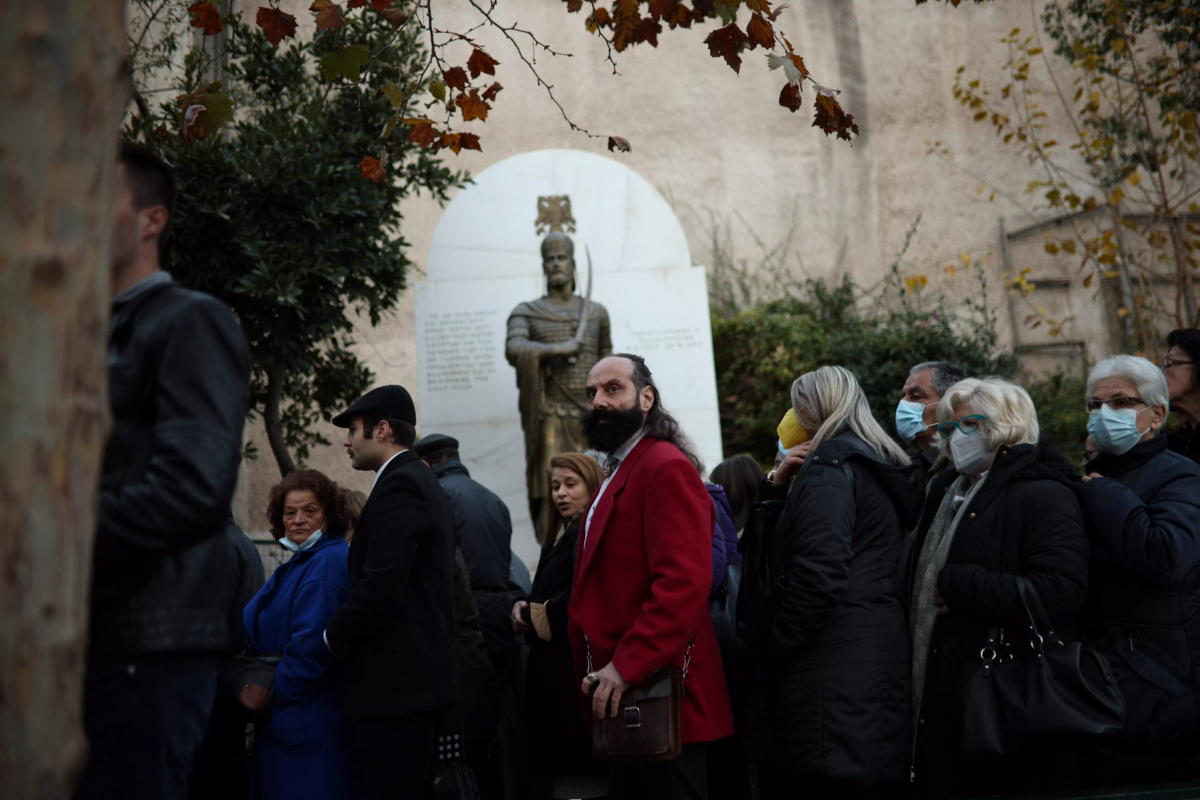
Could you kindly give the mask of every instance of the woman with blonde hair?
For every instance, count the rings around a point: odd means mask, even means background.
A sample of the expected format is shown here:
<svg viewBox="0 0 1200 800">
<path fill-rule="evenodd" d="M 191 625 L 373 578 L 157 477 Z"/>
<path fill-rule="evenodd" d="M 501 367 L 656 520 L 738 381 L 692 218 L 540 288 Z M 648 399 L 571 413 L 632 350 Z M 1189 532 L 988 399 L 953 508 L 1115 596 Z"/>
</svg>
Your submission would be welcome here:
<svg viewBox="0 0 1200 800">
<path fill-rule="evenodd" d="M 909 648 L 896 576 L 905 545 L 905 530 L 916 520 L 921 482 L 903 450 L 891 440 L 872 416 L 864 393 L 851 371 L 833 365 L 799 376 L 791 387 L 792 406 L 811 443 L 792 483 L 798 459 L 788 458 L 773 474 L 765 490 L 788 498 L 770 539 L 767 553 L 772 579 L 759 642 L 764 642 L 776 765 L 767 781 L 771 796 L 793 796 L 798 791 L 818 796 L 871 797 L 892 793 L 904 783 L 909 725 Z"/>
<path fill-rule="evenodd" d="M 938 405 L 938 435 L 954 469 L 946 469 L 931 481 L 913 543 L 909 623 L 913 639 L 912 658 L 914 739 L 913 772 L 920 797 L 936 797 L 961 794 L 1014 793 L 1064 788 L 1073 781 L 1068 764 L 1047 742 L 1037 753 L 1001 757 L 964 752 L 962 674 L 978 663 L 993 628 L 1027 631 L 1028 622 L 1020 586 L 1032 587 L 1060 639 L 1074 639 L 1074 616 L 1086 600 L 1088 549 L 1077 495 L 1061 470 L 1051 468 L 1052 454 L 1041 452 L 1037 414 L 1028 392 L 1001 378 L 967 379 L 950 386 Z"/>
<path fill-rule="evenodd" d="M 606 770 L 590 757 L 590 744 L 578 703 L 578 688 L 567 631 L 567 612 L 573 579 L 575 549 L 581 521 L 604 478 L 599 464 L 586 454 L 571 452 L 553 456 L 547 478 L 551 503 L 545 505 L 546 514 L 540 529 L 545 535 L 531 593 L 528 599 L 516 601 L 511 612 L 515 631 L 525 634 L 530 647 L 526 671 L 527 739 L 533 798 L 604 796 Z"/>
</svg>

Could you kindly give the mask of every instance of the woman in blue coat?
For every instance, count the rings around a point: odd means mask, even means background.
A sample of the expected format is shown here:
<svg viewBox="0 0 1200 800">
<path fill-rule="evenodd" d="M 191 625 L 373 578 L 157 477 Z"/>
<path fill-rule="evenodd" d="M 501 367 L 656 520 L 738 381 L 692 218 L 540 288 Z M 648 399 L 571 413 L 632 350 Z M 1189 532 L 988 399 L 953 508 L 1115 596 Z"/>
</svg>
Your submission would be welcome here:
<svg viewBox="0 0 1200 800">
<path fill-rule="evenodd" d="M 248 639 L 257 655 L 280 655 L 275 675 L 268 721 L 256 733 L 255 796 L 267 800 L 339 799 L 353 797 L 348 765 L 339 675 L 322 638 L 323 629 L 346 597 L 348 580 L 347 511 L 336 484 L 318 471 L 293 472 L 272 490 L 267 512 L 273 535 L 295 556 L 280 566 L 243 611 Z"/>
</svg>

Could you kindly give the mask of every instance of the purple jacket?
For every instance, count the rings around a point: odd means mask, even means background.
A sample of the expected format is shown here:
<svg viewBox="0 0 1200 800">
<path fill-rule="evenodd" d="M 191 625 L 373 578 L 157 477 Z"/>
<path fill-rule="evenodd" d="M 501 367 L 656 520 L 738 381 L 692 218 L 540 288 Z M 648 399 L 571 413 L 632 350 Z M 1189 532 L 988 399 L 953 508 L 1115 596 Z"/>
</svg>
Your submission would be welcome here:
<svg viewBox="0 0 1200 800">
<path fill-rule="evenodd" d="M 716 513 L 716 521 L 713 538 L 713 574 L 711 591 L 715 592 L 724 584 L 726 565 L 740 566 L 742 562 L 738 546 L 737 533 L 733 523 L 731 507 L 723 487 L 717 484 L 705 483 Z"/>
</svg>

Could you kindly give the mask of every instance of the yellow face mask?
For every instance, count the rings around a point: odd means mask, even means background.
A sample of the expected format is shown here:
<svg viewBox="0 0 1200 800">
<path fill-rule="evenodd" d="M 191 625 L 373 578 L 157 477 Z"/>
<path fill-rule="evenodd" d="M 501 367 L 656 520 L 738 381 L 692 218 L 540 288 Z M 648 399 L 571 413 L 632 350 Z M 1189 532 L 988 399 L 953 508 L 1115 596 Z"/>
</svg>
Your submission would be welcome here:
<svg viewBox="0 0 1200 800">
<path fill-rule="evenodd" d="M 785 450 L 789 449 L 808 440 L 808 434 L 799 421 L 793 409 L 788 409 L 777 427 L 777 434 L 780 442 Z"/>
</svg>

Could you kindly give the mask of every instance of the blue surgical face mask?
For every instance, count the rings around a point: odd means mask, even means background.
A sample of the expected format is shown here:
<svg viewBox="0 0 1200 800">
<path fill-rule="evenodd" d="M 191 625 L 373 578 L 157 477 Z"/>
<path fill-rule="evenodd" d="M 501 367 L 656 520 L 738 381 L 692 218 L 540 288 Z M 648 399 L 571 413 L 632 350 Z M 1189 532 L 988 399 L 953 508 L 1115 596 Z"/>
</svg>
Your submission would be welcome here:
<svg viewBox="0 0 1200 800">
<path fill-rule="evenodd" d="M 283 547 L 295 553 L 301 552 L 312 548 L 322 538 L 322 531 L 318 529 L 308 536 L 302 543 L 298 544 L 293 542 L 285 536 L 277 540 Z"/>
<path fill-rule="evenodd" d="M 1128 451 L 1138 443 L 1143 436 L 1143 432 L 1137 429 L 1136 416 L 1149 408 L 1139 410 L 1129 409 L 1114 410 L 1107 405 L 1103 405 L 1096 411 L 1091 412 L 1087 427 L 1088 432 L 1102 451 L 1116 455 L 1120 455 Z"/>
<path fill-rule="evenodd" d="M 898 434 L 906 441 L 913 441 L 915 437 L 930 427 L 923 419 L 925 408 L 937 402 L 926 404 L 901 399 L 898 404 L 895 413 L 895 424 Z"/>
</svg>

